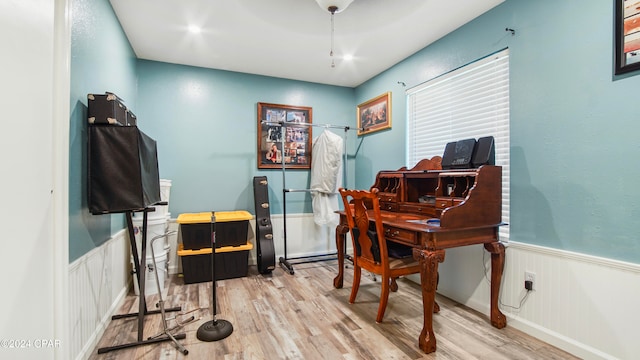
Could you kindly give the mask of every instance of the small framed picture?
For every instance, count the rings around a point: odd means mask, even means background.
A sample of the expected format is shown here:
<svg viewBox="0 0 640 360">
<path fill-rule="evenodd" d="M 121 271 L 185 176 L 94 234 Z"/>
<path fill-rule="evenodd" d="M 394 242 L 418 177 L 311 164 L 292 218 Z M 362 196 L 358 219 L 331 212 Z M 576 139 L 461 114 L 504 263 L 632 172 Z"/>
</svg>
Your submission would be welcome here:
<svg viewBox="0 0 640 360">
<path fill-rule="evenodd" d="M 391 128 L 391 92 L 388 92 L 362 103 L 357 106 L 357 117 L 358 135 L 363 135 Z"/>
</svg>

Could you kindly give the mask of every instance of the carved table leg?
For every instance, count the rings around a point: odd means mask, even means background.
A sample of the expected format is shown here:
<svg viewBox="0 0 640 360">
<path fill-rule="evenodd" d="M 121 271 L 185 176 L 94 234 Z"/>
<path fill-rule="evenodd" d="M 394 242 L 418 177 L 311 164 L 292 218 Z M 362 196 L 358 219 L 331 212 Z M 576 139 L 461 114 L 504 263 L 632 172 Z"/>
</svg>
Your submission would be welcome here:
<svg viewBox="0 0 640 360">
<path fill-rule="evenodd" d="M 498 305 L 501 280 L 503 272 L 505 253 L 505 249 L 503 244 L 499 242 L 485 244 L 484 246 L 487 251 L 491 253 L 491 263 L 492 267 L 491 276 L 491 310 L 490 312 L 491 322 L 493 326 L 500 329 L 506 327 L 506 317 L 500 310 Z"/>
<path fill-rule="evenodd" d="M 348 225 L 340 224 L 336 228 L 335 236 L 336 240 L 337 253 L 338 267 L 338 275 L 334 279 L 333 283 L 335 288 L 343 288 L 344 264 L 344 257 L 346 246 L 346 236 L 345 236 L 349 229 Z"/>
<path fill-rule="evenodd" d="M 421 287 L 422 291 L 423 307 L 423 328 L 419 337 L 419 347 L 426 353 L 430 353 L 436 351 L 436 341 L 435 334 L 433 330 L 433 316 L 435 300 L 435 296 L 438 279 L 438 264 L 444 261 L 445 254 L 445 250 L 427 250 L 413 249 L 413 256 L 420 264 Z"/>
</svg>

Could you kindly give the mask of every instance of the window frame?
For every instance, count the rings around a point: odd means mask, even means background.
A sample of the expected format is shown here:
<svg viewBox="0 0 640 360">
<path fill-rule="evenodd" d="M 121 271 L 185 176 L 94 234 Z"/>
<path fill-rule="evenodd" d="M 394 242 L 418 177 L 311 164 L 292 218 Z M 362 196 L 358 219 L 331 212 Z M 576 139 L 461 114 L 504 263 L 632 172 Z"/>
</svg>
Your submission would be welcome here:
<svg viewBox="0 0 640 360">
<path fill-rule="evenodd" d="M 508 223 L 510 212 L 510 180 L 509 81 L 509 50 L 506 48 L 446 73 L 406 90 L 407 127 L 406 132 L 406 167 L 411 168 L 422 159 L 443 155 L 446 143 L 471 138 L 477 139 L 484 136 L 493 136 L 495 141 L 496 165 L 502 166 L 502 221 Z M 509 225 L 500 227 L 500 240 L 505 242 L 509 241 Z"/>
</svg>

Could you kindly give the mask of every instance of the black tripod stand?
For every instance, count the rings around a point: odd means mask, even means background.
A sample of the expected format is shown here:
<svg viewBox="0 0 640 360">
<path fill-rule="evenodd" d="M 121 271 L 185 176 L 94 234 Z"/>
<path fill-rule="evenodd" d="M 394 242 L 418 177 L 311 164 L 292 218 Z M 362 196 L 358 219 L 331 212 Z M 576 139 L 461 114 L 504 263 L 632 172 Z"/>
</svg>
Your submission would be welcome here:
<svg viewBox="0 0 640 360">
<path fill-rule="evenodd" d="M 196 335 L 199 340 L 208 342 L 221 340 L 229 336 L 233 331 L 233 327 L 231 323 L 225 320 L 219 319 L 221 320 L 216 319 L 216 311 L 217 306 L 216 301 L 216 286 L 215 263 L 215 212 L 212 212 L 211 217 L 211 261 L 212 283 L 212 320 L 208 321 L 201 325 L 197 331 Z"/>
</svg>

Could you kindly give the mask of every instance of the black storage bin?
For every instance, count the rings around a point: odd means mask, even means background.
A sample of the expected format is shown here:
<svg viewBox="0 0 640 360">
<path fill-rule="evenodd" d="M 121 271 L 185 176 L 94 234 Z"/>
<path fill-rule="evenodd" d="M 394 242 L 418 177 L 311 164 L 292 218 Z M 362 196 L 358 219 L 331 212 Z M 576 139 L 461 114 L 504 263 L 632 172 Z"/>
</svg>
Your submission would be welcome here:
<svg viewBox="0 0 640 360">
<path fill-rule="evenodd" d="M 242 210 L 236 211 L 219 211 L 213 212 L 215 216 L 216 249 L 228 246 L 241 246 L 247 244 L 249 221 L 253 216 L 246 211 Z M 211 234 L 212 228 L 211 220 L 212 212 L 203 212 L 201 213 L 185 213 L 178 216 L 177 221 L 180 226 L 183 248 L 186 250 L 195 250 L 211 247 Z"/>
<path fill-rule="evenodd" d="M 247 243 L 238 247 L 225 247 L 216 249 L 215 260 L 215 264 L 216 280 L 222 280 L 247 276 L 248 270 L 248 260 L 249 252 L 253 247 L 251 243 Z M 178 254 L 181 258 L 184 284 L 188 284 L 211 281 L 212 280 L 211 267 L 211 247 L 198 250 L 178 250 Z"/>
<path fill-rule="evenodd" d="M 182 243 L 185 250 L 196 250 L 206 248 L 210 248 L 212 243 L 211 237 L 212 225 L 211 223 L 207 223 L 203 224 L 180 224 L 180 230 L 182 238 Z"/>
<path fill-rule="evenodd" d="M 128 127 L 101 125 L 89 125 L 88 130 L 88 198 L 89 209 L 92 214 L 112 213 L 139 210 L 146 208 L 161 201 L 160 191 L 156 141 L 151 138 L 134 126 Z"/>
<path fill-rule="evenodd" d="M 239 246 L 244 245 L 247 241 L 249 221 L 247 220 L 239 220 L 241 221 L 219 222 L 216 223 L 216 247 L 218 248 L 228 246 Z"/>
<path fill-rule="evenodd" d="M 127 109 L 122 100 L 114 94 L 108 92 L 104 94 L 87 94 L 88 104 L 88 120 L 89 124 L 100 124 L 121 125 L 123 126 L 128 124 L 127 117 Z"/>
</svg>

